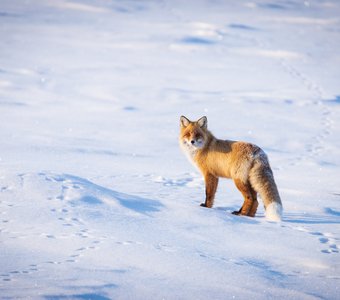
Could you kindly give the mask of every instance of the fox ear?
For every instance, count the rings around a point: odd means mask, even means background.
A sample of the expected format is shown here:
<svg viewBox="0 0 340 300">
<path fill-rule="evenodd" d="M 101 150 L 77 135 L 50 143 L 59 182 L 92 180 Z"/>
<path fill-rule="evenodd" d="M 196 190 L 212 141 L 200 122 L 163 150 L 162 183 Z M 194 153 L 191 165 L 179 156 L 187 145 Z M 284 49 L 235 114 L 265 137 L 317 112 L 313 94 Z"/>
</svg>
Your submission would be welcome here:
<svg viewBox="0 0 340 300">
<path fill-rule="evenodd" d="M 208 117 L 204 116 L 202 117 L 197 121 L 198 125 L 202 128 L 207 129 L 207 118 Z"/>
<path fill-rule="evenodd" d="M 180 123 L 181 127 L 185 128 L 186 127 L 190 124 L 191 121 L 185 117 L 183 116 L 181 116 L 180 119 Z"/>
</svg>

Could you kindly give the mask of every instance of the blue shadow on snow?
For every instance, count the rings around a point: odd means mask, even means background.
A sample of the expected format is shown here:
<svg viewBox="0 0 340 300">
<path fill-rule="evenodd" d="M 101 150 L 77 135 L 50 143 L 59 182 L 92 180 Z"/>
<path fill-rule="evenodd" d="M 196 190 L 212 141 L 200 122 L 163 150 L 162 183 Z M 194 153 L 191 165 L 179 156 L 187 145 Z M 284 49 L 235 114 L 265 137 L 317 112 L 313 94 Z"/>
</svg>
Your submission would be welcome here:
<svg viewBox="0 0 340 300">
<path fill-rule="evenodd" d="M 127 208 L 136 212 L 145 214 L 159 211 L 163 205 L 159 201 L 119 192 L 99 185 L 92 182 L 86 179 L 77 176 L 66 174 L 61 175 L 53 175 L 54 180 L 61 182 L 66 181 L 74 186 L 81 187 L 84 195 L 79 198 L 74 200 L 80 201 L 85 204 L 92 205 L 100 205 L 104 203 L 104 201 L 100 199 L 103 197 L 118 201 L 123 207 Z"/>
<path fill-rule="evenodd" d="M 230 23 L 229 28 L 236 29 L 251 31 L 254 31 L 259 30 L 254 27 L 248 26 L 249 25 L 239 24 L 233 24 L 235 23 L 231 24 Z"/>
<path fill-rule="evenodd" d="M 47 300 L 67 299 L 71 299 L 90 300 L 108 300 L 112 299 L 98 294 L 88 293 L 90 294 L 81 294 L 66 296 L 57 295 L 45 296 L 44 298 Z"/>
<path fill-rule="evenodd" d="M 328 102 L 331 104 L 340 104 L 340 97 L 338 94 L 335 98 L 327 101 Z"/>
<path fill-rule="evenodd" d="M 215 42 L 211 40 L 199 37 L 189 36 L 190 37 L 186 37 L 181 40 L 182 43 L 188 44 L 205 45 L 211 45 L 215 44 Z"/>
</svg>

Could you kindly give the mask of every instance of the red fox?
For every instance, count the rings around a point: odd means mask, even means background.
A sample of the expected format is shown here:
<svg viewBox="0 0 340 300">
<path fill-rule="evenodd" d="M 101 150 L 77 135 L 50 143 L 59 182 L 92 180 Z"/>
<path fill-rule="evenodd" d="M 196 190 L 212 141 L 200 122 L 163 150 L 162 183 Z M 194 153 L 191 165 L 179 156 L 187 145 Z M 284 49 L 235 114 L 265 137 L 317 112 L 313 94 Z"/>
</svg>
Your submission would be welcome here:
<svg viewBox="0 0 340 300">
<path fill-rule="evenodd" d="M 282 204 L 279 194 L 267 156 L 262 149 L 253 144 L 239 141 L 222 140 L 215 138 L 211 132 L 207 129 L 207 119 L 205 116 L 196 121 L 192 121 L 181 115 L 180 122 L 180 134 L 179 141 L 182 149 L 189 159 L 196 166 L 204 176 L 206 195 L 205 202 L 200 206 L 211 208 L 213 205 L 218 183 L 220 177 L 233 179 L 236 186 L 242 194 L 244 198 L 244 202 L 242 206 L 238 211 L 234 211 L 233 214 L 254 217 L 258 208 L 257 193 L 259 193 L 264 203 L 266 218 L 271 221 L 281 221 L 282 211 Z"/>
</svg>

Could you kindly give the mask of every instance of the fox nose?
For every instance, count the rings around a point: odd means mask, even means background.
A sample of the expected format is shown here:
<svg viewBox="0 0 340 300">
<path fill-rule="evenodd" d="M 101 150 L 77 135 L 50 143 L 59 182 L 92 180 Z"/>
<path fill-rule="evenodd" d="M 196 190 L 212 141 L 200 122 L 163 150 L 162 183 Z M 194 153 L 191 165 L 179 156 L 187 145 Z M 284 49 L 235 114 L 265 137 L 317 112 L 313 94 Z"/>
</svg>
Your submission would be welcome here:
<svg viewBox="0 0 340 300">
<path fill-rule="evenodd" d="M 192 145 L 195 144 L 195 140 L 191 140 L 191 143 Z"/>
</svg>

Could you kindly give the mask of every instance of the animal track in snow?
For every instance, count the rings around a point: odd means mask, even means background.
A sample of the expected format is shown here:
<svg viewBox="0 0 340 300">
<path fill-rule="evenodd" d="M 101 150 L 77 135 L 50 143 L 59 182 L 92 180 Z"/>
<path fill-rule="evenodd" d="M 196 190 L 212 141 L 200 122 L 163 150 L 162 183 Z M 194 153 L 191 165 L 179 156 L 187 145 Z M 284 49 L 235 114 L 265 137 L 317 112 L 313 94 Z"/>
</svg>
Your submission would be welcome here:
<svg viewBox="0 0 340 300">
<path fill-rule="evenodd" d="M 289 227 L 291 228 L 298 231 L 305 232 L 313 236 L 317 237 L 319 243 L 325 247 L 326 247 L 326 249 L 322 249 L 321 252 L 326 254 L 339 253 L 339 244 L 340 239 L 334 236 L 334 234 L 330 233 L 324 233 L 317 231 L 311 231 L 302 226 L 299 226 L 295 227 Z"/>
<path fill-rule="evenodd" d="M 300 81 L 305 88 L 311 92 L 314 96 L 310 103 L 315 106 L 318 106 L 319 109 L 317 110 L 321 112 L 320 130 L 317 134 L 312 137 L 312 142 L 305 147 L 305 152 L 294 159 L 291 163 L 291 165 L 296 165 L 300 161 L 306 158 L 310 158 L 317 157 L 323 153 L 324 149 L 323 143 L 327 137 L 331 134 L 332 126 L 333 122 L 331 118 L 331 112 L 329 108 L 323 103 L 324 97 L 323 98 L 324 93 L 322 87 L 315 83 L 306 76 L 295 67 L 288 63 L 286 60 L 282 59 L 281 61 L 281 65 L 285 71 L 293 77 Z"/>
<path fill-rule="evenodd" d="M 30 264 L 29 266 L 20 270 L 16 270 L 10 271 L 6 273 L 0 274 L 0 278 L 2 278 L 2 281 L 7 282 L 11 281 L 15 281 L 15 280 L 17 276 L 28 275 L 39 271 L 39 266 L 36 264 Z"/>
<path fill-rule="evenodd" d="M 108 207 L 114 207 L 117 209 L 121 207 L 140 214 L 146 214 L 158 211 L 162 204 L 156 200 L 143 198 L 138 196 L 126 194 L 101 186 L 83 178 L 77 176 L 66 174 L 59 175 L 57 174 L 41 173 L 40 175 L 45 177 L 47 180 L 56 182 L 61 184 L 61 192 L 57 199 L 63 201 L 72 207 L 77 206 L 87 206 L 89 207 L 99 205 L 104 205 Z"/>
<path fill-rule="evenodd" d="M 163 243 L 159 243 L 159 244 L 155 246 L 156 249 L 167 252 L 177 252 L 177 248 L 174 246 L 167 244 Z"/>
<path fill-rule="evenodd" d="M 335 253 L 339 253 L 339 249 L 337 243 L 336 245 L 337 240 L 338 239 L 334 238 L 333 234 L 329 233 L 324 233 L 316 232 L 311 234 L 320 236 L 319 238 L 319 242 L 327 247 L 327 249 L 324 249 L 320 252 L 327 254 Z"/>
<path fill-rule="evenodd" d="M 15 207 L 24 210 L 26 206 L 31 204 L 32 199 L 42 206 L 37 206 L 34 216 L 38 218 L 38 224 L 33 218 L 31 223 L 21 226 L 19 231 L 13 233 L 10 229 L 10 222 L 18 222 L 17 218 L 9 211 L 13 206 L 5 200 L 0 199 L 1 216 L 0 225 L 0 230 L 1 234 L 5 234 L 13 239 L 25 238 L 36 242 L 40 241 L 42 247 L 52 247 L 56 244 L 60 244 L 65 240 L 65 247 L 58 255 L 36 256 L 30 260 L 30 264 L 25 265 L 25 262 L 19 262 L 12 265 L 7 265 L 4 271 L 0 272 L 0 281 L 7 282 L 19 280 L 22 277 L 37 272 L 45 271 L 49 265 L 58 265 L 79 263 L 90 252 L 100 249 L 100 245 L 105 239 L 101 234 L 100 238 L 87 227 L 87 215 L 82 212 L 92 211 L 85 205 L 90 205 L 93 203 L 82 202 L 78 209 L 74 209 L 74 200 L 81 199 L 88 191 L 88 186 L 77 182 L 73 177 L 61 176 L 48 173 L 44 173 L 36 174 L 29 173 L 16 175 L 17 185 L 25 194 L 25 190 L 30 190 L 27 197 L 20 197 L 20 202 L 16 202 Z M 0 194 L 4 194 L 12 192 L 8 187 L 0 189 Z M 42 227 L 37 225 L 42 221 L 47 221 L 46 226 Z M 88 183 L 85 179 L 83 183 Z M 15 193 L 19 189 L 14 189 Z M 35 199 L 30 195 L 34 195 Z"/>
<path fill-rule="evenodd" d="M 153 176 L 152 180 L 154 182 L 163 184 L 165 186 L 176 186 L 180 187 L 184 186 L 193 187 L 201 187 L 202 185 L 203 179 L 202 177 L 197 175 L 197 174 L 192 173 L 190 174 L 185 174 L 185 176 L 180 178 L 166 178 L 162 176 Z"/>
</svg>

